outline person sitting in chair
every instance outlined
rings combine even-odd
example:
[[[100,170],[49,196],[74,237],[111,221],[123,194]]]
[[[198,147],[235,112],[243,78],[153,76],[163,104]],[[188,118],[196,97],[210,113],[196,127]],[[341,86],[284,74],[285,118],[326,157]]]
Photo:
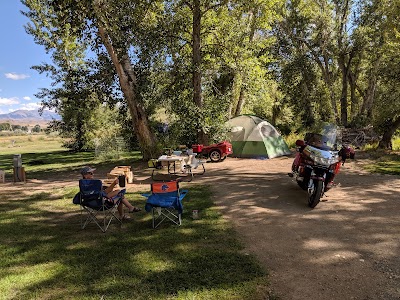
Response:
[[[123,209],[123,205],[125,205],[128,209],[128,213],[138,212],[142,210],[130,204],[128,200],[126,200],[122,195],[122,199],[118,207],[118,210],[120,219],[130,219],[130,217],[124,214]],[[115,185],[119,182],[117,177],[111,184],[111,185],[104,189],[104,192],[107,197],[116,201],[115,196],[117,196],[121,191],[122,190],[116,189],[114,190]],[[97,169],[86,166],[81,170],[81,174],[83,177],[83,179],[94,179],[94,171]]]

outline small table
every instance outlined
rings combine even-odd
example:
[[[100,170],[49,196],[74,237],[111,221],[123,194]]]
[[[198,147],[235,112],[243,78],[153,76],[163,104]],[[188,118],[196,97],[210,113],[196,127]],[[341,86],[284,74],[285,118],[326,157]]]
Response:
[[[167,162],[168,168],[168,174],[176,174],[176,162],[182,162],[184,159],[184,157],[182,156],[173,155],[169,156],[165,155],[161,155],[157,160],[161,162]],[[173,166],[173,173],[171,173],[170,169],[171,163]]]

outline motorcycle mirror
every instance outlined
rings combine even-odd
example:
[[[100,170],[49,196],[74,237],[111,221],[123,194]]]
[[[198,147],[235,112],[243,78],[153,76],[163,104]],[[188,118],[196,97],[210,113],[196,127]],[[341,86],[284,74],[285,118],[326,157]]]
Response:
[[[304,140],[296,140],[295,144],[297,145],[295,146],[301,147],[305,145],[305,144]]]

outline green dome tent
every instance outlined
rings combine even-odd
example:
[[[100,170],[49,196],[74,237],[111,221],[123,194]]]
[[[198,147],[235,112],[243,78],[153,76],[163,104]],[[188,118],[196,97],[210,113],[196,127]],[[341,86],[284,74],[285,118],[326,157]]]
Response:
[[[243,115],[230,119],[226,124],[230,129],[228,136],[233,148],[233,156],[245,158],[274,158],[279,156],[288,155],[291,153],[286,143],[278,131],[270,123],[255,116],[247,115]]]

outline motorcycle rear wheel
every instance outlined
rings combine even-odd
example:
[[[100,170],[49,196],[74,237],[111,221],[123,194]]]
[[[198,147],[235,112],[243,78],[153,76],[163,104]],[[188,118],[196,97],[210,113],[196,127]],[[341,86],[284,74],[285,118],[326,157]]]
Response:
[[[309,195],[308,202],[308,206],[312,208],[315,208],[318,204],[319,203],[322,196],[323,188],[323,182],[319,180],[314,180],[314,186],[313,193]]]

